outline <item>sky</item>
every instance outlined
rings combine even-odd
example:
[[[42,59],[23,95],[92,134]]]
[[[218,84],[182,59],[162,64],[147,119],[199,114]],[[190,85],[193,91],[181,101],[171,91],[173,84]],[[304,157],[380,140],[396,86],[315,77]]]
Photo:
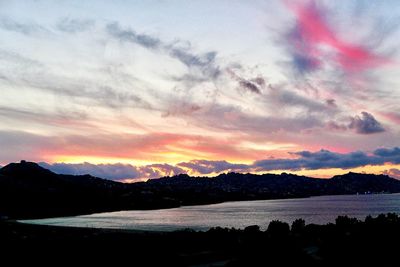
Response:
[[[58,173],[75,174],[89,174],[110,179],[129,182],[182,173],[201,176],[211,176],[226,172],[278,173],[287,172],[323,178],[352,171],[385,174],[400,178],[400,36],[400,5],[395,1],[344,0],[340,1],[282,0],[212,0],[84,1],[73,0],[47,1],[0,1],[0,165],[23,160],[34,161]]]

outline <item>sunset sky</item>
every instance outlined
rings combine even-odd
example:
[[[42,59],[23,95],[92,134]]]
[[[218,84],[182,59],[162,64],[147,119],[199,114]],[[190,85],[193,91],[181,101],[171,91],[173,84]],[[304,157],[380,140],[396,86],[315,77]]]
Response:
[[[326,177],[351,171],[388,174],[400,179],[400,6],[398,1],[361,1],[209,0],[175,1],[170,0],[128,1],[39,1],[0,1],[0,166],[23,159],[38,162],[55,172],[73,174],[89,174],[115,180],[130,181],[184,173],[209,176],[224,172],[289,172],[317,177]]]

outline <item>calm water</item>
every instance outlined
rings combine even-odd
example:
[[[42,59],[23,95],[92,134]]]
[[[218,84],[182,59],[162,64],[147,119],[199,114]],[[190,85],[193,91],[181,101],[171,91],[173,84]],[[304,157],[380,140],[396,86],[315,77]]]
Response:
[[[289,223],[298,218],[303,218],[308,223],[314,223],[323,224],[329,222],[333,222],[338,215],[346,215],[363,219],[368,215],[377,215],[381,213],[395,212],[400,214],[400,194],[382,194],[378,195],[358,195],[336,196],[326,196],[298,199],[228,202],[220,204],[184,207],[171,209],[144,211],[126,211],[103,213],[81,216],[22,221],[30,223],[64,226],[130,229],[160,231],[168,231],[186,228],[191,228],[197,230],[206,230],[215,226],[242,228],[256,224],[265,229],[270,221],[278,219]]]

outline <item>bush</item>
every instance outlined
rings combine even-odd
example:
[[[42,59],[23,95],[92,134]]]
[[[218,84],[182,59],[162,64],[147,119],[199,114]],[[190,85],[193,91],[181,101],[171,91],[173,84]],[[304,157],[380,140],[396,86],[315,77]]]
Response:
[[[271,221],[266,232],[272,236],[286,236],[289,234],[290,230],[289,224],[278,220],[275,220]]]

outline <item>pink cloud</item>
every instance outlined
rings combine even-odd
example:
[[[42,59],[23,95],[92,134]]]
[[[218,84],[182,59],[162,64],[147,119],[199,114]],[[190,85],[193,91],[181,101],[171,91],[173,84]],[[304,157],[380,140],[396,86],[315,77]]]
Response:
[[[392,112],[380,112],[380,115],[384,117],[388,120],[389,120],[394,123],[400,125],[400,113]]]
[[[336,55],[333,59],[345,72],[358,72],[377,67],[384,64],[388,63],[387,59],[372,52],[368,48],[358,44],[353,44],[342,39],[338,34],[324,18],[327,12],[317,6],[315,1],[307,1],[300,3],[295,3],[286,1],[287,6],[293,11],[296,17],[296,21],[295,34],[290,36],[290,41],[297,51],[301,53],[303,58],[307,58],[309,66],[320,67],[322,59],[321,45],[327,46],[335,51]]]

